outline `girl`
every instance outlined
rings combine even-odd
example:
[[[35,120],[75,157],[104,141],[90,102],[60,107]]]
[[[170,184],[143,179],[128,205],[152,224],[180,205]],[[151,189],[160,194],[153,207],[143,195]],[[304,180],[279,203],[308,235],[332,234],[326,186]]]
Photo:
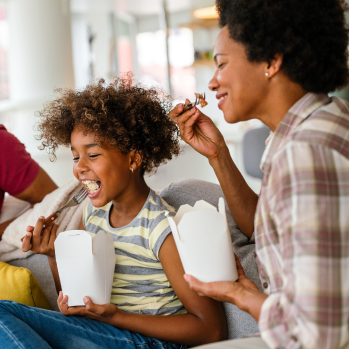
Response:
[[[100,230],[112,233],[116,255],[116,264],[110,304],[96,305],[86,294],[84,307],[67,307],[68,296],[62,294],[55,258],[54,248],[57,226],[47,227],[40,238],[44,217],[40,217],[35,227],[28,227],[26,236],[23,242],[23,250],[47,255],[59,295],[58,304],[61,313],[47,311],[7,301],[0,301],[0,341],[8,348],[21,346],[27,348],[77,348],[116,347],[135,348],[139,346],[153,348],[179,348],[187,345],[191,346],[226,339],[226,322],[221,304],[211,299],[199,296],[189,288],[183,278],[184,271],[164,212],[173,209],[145,184],[144,175],[179,153],[176,125],[167,116],[171,104],[160,101],[158,92],[154,89],[146,89],[134,83],[129,75],[106,86],[103,80],[88,86],[84,91],[60,90],[61,96],[47,105],[39,114],[41,118],[39,126],[43,148],[48,148],[53,158],[58,145],[71,145],[74,163],[73,171],[76,178],[91,189],[89,195],[91,202],[85,207],[81,227],[93,235]]]

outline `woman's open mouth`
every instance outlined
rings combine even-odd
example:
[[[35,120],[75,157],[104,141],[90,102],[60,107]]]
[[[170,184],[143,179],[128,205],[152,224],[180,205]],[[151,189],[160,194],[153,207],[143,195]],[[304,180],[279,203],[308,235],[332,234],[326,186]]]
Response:
[[[82,181],[82,183],[88,192],[88,197],[92,198],[98,195],[99,192],[101,188],[101,183],[102,182],[98,181],[84,180],[86,181]]]
[[[221,95],[219,99],[218,108],[222,109],[221,108],[221,107],[225,100],[227,96],[227,94],[226,94],[222,96]]]

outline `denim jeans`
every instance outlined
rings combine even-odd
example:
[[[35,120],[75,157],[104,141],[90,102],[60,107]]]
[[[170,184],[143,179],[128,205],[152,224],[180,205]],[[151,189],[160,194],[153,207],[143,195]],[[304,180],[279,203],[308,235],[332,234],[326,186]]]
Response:
[[[130,349],[183,349],[186,347],[181,345],[162,341],[125,330],[121,330],[112,326],[98,321],[83,317],[71,316],[67,317],[60,313],[32,307],[10,301],[2,300],[0,303],[0,348],[13,349],[11,348],[30,349],[47,349],[52,348],[63,349],[121,348]]]

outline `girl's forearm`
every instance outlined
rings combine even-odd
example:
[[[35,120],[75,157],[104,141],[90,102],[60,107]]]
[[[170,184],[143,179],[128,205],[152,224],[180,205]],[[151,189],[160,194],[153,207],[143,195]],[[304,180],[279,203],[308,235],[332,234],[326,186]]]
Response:
[[[229,208],[235,222],[243,233],[250,238],[254,230],[254,217],[258,200],[258,196],[248,185],[233,161],[230,154],[228,147],[224,145],[218,157],[209,160],[210,164],[214,170],[222,189]]]
[[[57,265],[55,257],[49,257],[48,255],[48,260],[54,280],[57,293],[59,293],[61,290],[61,286],[58,271]]]
[[[129,330],[149,337],[153,337],[165,341],[193,346],[224,340],[226,339],[227,332],[226,325],[217,324],[217,326],[212,326],[212,322],[208,324],[198,317],[192,314],[171,315],[165,316],[155,315],[133,314],[119,311],[107,322],[118,328]]]

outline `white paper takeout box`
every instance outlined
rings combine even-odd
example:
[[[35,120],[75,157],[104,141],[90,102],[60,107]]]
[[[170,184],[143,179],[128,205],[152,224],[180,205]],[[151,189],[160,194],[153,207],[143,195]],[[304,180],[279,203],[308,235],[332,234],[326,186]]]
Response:
[[[55,241],[55,252],[59,276],[62,288],[63,294],[68,296],[68,306],[77,306],[84,305],[83,297],[88,296],[95,304],[105,304],[110,303],[112,285],[115,266],[115,253],[113,241],[111,234],[106,235],[103,231],[99,231],[93,238],[86,231],[80,230],[73,230],[60,233]]]
[[[175,217],[168,217],[169,222],[180,257],[186,274],[192,275],[202,282],[227,281],[235,281],[238,277],[232,243],[227,222],[224,199],[220,197],[218,206],[220,211],[218,212],[215,207],[202,200],[197,202],[193,207],[189,205],[181,205]]]

